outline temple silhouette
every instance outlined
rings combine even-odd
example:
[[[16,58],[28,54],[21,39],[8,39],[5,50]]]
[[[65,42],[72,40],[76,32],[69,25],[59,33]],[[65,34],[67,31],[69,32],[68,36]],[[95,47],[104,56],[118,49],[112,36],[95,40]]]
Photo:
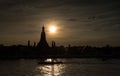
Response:
[[[39,43],[38,42],[37,47],[41,49],[45,49],[49,48],[49,46],[46,39],[46,35],[44,25],[42,28],[41,37]]]

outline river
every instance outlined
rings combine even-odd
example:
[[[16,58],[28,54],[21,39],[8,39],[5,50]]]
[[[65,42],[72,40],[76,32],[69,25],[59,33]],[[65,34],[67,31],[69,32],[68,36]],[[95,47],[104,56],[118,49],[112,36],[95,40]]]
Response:
[[[80,59],[75,58],[71,59],[58,59],[64,63],[58,64],[38,64],[39,60],[35,59],[28,59],[12,60],[0,60],[0,76],[120,76],[120,60],[118,59],[111,59],[103,61],[104,60],[98,59]]]

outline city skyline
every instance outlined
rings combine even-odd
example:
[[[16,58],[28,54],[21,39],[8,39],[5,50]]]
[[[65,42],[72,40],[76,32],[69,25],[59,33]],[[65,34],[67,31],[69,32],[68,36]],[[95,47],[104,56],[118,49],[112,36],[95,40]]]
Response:
[[[9,45],[20,44],[27,45],[27,41],[30,40],[32,45],[34,42],[38,43],[39,41],[40,36],[41,28],[44,24],[46,28],[46,35],[48,43],[50,46],[52,41],[55,41],[57,45],[64,45],[66,46],[70,44],[73,45],[86,45],[99,46],[103,46],[107,44],[114,46],[120,46],[120,33],[119,35],[120,29],[120,21],[119,23],[120,17],[120,10],[119,12],[120,5],[120,1],[116,0],[90,0],[92,1],[86,0],[60,0],[62,1],[55,0],[49,1],[51,0],[15,0],[17,1],[11,0],[13,1],[5,0],[0,0],[0,9],[1,7],[0,14],[0,44]],[[51,34],[48,29],[52,25],[53,25],[57,27],[56,33],[55,34]]]

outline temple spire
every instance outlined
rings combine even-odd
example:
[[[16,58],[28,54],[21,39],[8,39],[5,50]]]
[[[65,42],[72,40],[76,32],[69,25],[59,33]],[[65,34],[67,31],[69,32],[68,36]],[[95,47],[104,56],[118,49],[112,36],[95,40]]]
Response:
[[[43,33],[44,31],[44,26],[43,24],[42,31]]]
[[[37,46],[38,47],[42,49],[45,49],[49,47],[48,43],[47,43],[45,30],[44,24],[42,28],[41,36],[40,40]]]

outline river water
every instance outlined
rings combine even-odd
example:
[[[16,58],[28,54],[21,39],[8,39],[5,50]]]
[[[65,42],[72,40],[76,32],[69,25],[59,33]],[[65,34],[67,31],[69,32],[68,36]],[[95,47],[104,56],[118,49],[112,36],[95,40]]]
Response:
[[[120,76],[120,60],[118,59],[111,59],[103,61],[104,60],[98,59],[76,59],[72,58],[74,59],[58,59],[64,63],[60,64],[38,64],[39,60],[34,59],[34,60],[25,59],[15,60],[0,60],[0,76]]]

